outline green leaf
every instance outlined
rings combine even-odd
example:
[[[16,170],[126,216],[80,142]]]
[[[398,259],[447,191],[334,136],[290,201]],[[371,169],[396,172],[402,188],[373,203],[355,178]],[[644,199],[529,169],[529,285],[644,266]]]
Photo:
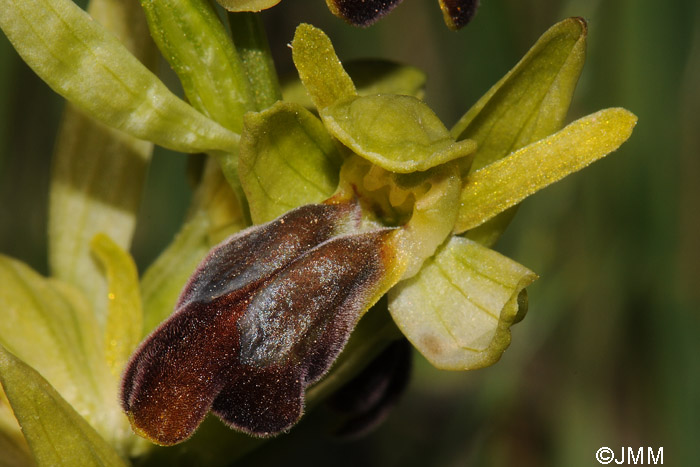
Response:
[[[502,159],[467,176],[461,196],[461,208],[455,228],[457,234],[478,226],[503,211],[518,203],[528,196],[603,157],[616,149],[629,138],[637,121],[637,117],[625,109],[613,108],[600,111],[577,120],[553,135],[523,148]]]
[[[425,73],[413,66],[403,65],[383,59],[362,59],[345,62],[344,66],[348,74],[357,87],[357,95],[393,94],[413,96],[420,99],[424,96],[426,77]],[[282,88],[282,93],[285,101],[298,103],[312,109],[313,105],[306,90],[296,74],[283,81]]]
[[[555,25],[545,33],[515,67],[490,89],[457,123],[450,132],[458,140],[467,138],[475,140],[478,146],[471,169],[475,171],[526,145],[548,136],[561,128],[585,60],[587,24],[580,18],[570,18]]]
[[[253,109],[253,96],[250,90],[248,78],[233,43],[209,0],[141,0],[153,38],[161,51],[180,79],[186,96],[193,107],[235,133],[241,133],[243,114],[247,111]]]
[[[414,345],[432,364],[441,369],[456,370],[466,370],[480,368],[495,363],[510,343],[509,326],[523,318],[526,307],[526,297],[524,288],[536,279],[536,275],[524,267],[492,250],[465,238],[453,237],[431,259],[427,260],[418,275],[400,283],[389,292],[389,310],[399,328]]]
[[[106,359],[113,375],[119,377],[132,352],[141,340],[143,315],[142,310],[138,274],[133,258],[109,237],[104,234],[99,234],[91,241],[91,248],[100,261],[106,272],[108,291],[106,297],[108,301],[104,345]]]
[[[233,12],[245,12],[249,11],[256,12],[273,7],[278,4],[281,0],[216,0],[220,5],[226,9]]]
[[[302,24],[297,27],[291,46],[293,53],[293,59],[301,80],[315,106],[320,110],[336,102],[356,95],[355,86],[337,56],[330,40],[321,30],[308,24]]]
[[[338,176],[342,159],[333,140],[328,134],[320,120],[300,105],[280,102],[269,109],[259,113],[251,113],[246,116],[245,127],[240,146],[240,177],[250,205],[252,219],[256,224],[269,221],[296,207],[306,204],[319,203],[330,197],[338,186]]]
[[[73,408],[40,374],[8,351],[0,344],[0,380],[36,461],[39,466],[90,466],[126,466],[127,464],[117,453]]]
[[[425,170],[450,161],[467,156],[477,150],[474,141],[466,140],[456,143],[440,120],[425,103],[411,96],[389,95],[354,97],[339,101],[321,110],[320,114],[329,132],[356,153],[382,168],[393,172],[406,173]]]
[[[70,0],[6,0],[0,10],[0,26],[28,65],[50,86],[82,110],[98,120],[138,138],[150,140],[159,145],[183,152],[200,152],[212,150],[233,150],[237,146],[238,136],[204,116],[175,96],[113,36]]]
[[[100,324],[105,325],[107,284],[89,248],[90,240],[99,232],[107,234],[125,250],[130,246],[153,145],[106,126],[68,105],[64,113],[53,156],[49,216],[49,262],[53,276],[77,286],[87,295]],[[157,63],[157,51],[149,36],[143,12],[137,0],[112,1],[108,0],[91,0],[88,10],[94,18],[118,36],[138,58],[151,67]]]

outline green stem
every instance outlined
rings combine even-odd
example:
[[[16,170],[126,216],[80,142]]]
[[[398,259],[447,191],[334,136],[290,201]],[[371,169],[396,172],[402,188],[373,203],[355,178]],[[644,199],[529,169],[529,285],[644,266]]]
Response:
[[[281,91],[278,78],[270,51],[265,31],[259,14],[248,12],[229,12],[228,16],[232,37],[250,84],[253,95],[255,106],[258,111],[266,109],[282,98]]]

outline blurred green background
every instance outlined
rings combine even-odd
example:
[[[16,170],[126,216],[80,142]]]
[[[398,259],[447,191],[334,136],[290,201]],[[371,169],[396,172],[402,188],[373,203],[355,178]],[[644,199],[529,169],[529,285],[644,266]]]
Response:
[[[438,372],[417,354],[411,387],[385,423],[365,438],[343,443],[326,434],[324,412],[312,413],[291,433],[267,444],[241,461],[243,465],[320,465],[331,462],[338,466],[594,466],[598,447],[664,448],[664,465],[700,465],[700,228],[700,1],[654,2],[650,0],[485,0],[472,24],[456,34],[445,27],[436,0],[407,0],[375,27],[354,30],[329,14],[321,0],[288,0],[263,15],[280,73],[292,72],[289,44],[296,24],[306,20],[328,32],[341,58],[384,57],[418,66],[429,73],[426,99],[448,126],[516,62],[549,26],[568,16],[583,16],[589,23],[588,59],[569,114],[569,121],[605,107],[624,106],[638,115],[640,121],[630,141],[608,158],[527,200],[497,248],[540,274],[541,279],[530,288],[530,312],[524,321],[513,328],[513,343],[497,365],[469,373]],[[41,272],[46,273],[45,231],[50,155],[63,103],[22,63],[2,35],[0,39],[0,252],[22,259]],[[185,157],[159,150],[152,166],[133,250],[142,270],[170,240],[183,218],[190,195],[184,174]]]

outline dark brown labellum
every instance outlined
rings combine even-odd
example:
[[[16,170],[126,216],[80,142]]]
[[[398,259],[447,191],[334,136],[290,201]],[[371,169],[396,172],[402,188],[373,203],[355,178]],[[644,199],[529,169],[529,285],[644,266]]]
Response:
[[[399,277],[391,271],[396,262],[391,241],[396,231],[389,229],[347,234],[355,229],[359,214],[356,206],[348,204],[303,206],[270,223],[245,230],[213,249],[194,274],[182,293],[175,311],[139,348],[132,357],[123,378],[122,404],[137,432],[159,444],[175,444],[189,437],[210,410],[234,428],[259,436],[276,434],[291,427],[302,414],[304,389],[323,375],[337,356],[360,317]]]

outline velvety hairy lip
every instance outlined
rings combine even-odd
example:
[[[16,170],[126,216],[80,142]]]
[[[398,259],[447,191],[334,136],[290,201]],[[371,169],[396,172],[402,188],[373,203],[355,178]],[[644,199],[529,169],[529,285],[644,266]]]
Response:
[[[323,375],[337,356],[360,317],[398,278],[393,242],[397,230],[383,229],[362,233],[346,233],[356,220],[356,205],[305,205],[270,223],[248,229],[217,246],[201,264],[182,293],[174,314],[147,339],[132,357],[123,378],[122,403],[136,432],[159,444],[174,444],[189,438],[210,410],[234,428],[259,436],[273,435],[291,427],[302,415],[304,389]]]

